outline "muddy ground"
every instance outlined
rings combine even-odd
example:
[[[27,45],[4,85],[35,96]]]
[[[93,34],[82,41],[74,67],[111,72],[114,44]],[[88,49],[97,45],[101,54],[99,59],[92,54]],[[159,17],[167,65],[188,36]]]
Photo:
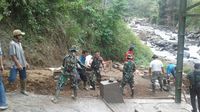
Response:
[[[55,93],[55,89],[56,81],[53,75],[52,71],[51,71],[47,69],[40,69],[35,70],[28,70],[28,72],[27,91],[35,94],[48,95],[52,95]],[[157,90],[155,94],[151,92],[150,77],[144,75],[144,70],[138,70],[134,73],[135,77],[135,93],[134,98],[166,98],[171,97],[173,96],[169,93],[171,92]],[[101,72],[103,81],[104,80],[106,80],[112,77],[117,80],[121,80],[122,74],[122,72],[118,70],[113,68],[113,69],[105,71],[106,72]],[[95,90],[84,90],[82,84],[82,82],[79,86],[78,95],[80,97],[97,97],[100,95],[99,88],[98,88]],[[4,82],[6,89],[7,92],[18,91],[19,91],[20,84],[19,81],[19,76],[13,85],[9,85],[7,79],[9,73],[7,72],[9,71],[5,71],[4,74]],[[66,96],[70,96],[71,94],[70,85],[68,84],[63,90],[61,93],[61,95]],[[125,93],[124,97],[126,98],[130,98],[130,94],[131,94],[129,86],[127,85],[125,89]]]

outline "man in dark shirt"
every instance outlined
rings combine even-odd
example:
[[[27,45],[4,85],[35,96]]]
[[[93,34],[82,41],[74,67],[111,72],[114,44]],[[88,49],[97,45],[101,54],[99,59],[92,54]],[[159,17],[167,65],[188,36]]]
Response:
[[[190,86],[189,88],[190,92],[191,104],[193,109],[192,112],[197,112],[196,101],[196,96],[197,98],[198,104],[198,108],[200,112],[200,63],[195,63],[194,67],[194,71],[193,71],[190,73],[189,74],[187,77],[188,78],[190,82]]]

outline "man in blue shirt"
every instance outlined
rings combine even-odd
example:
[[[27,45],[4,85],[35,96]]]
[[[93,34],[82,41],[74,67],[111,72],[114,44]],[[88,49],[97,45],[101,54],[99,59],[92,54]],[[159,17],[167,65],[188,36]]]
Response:
[[[3,82],[3,77],[2,77],[4,69],[2,59],[2,55],[3,53],[0,45],[0,110],[4,110],[8,108],[7,102],[6,101],[6,97],[5,90]]]
[[[85,72],[85,68],[82,68],[80,65],[77,69],[81,79],[83,82],[85,91],[86,90],[88,90],[87,86],[86,88],[87,84],[87,77]],[[85,62],[87,54],[88,56],[88,51],[84,50],[83,49],[82,54],[79,58],[80,61],[82,65],[83,65],[87,64]]]
[[[176,65],[172,63],[169,63],[167,66],[166,70],[167,74],[166,78],[167,76],[167,79],[168,83],[167,81],[168,85],[170,84],[170,78],[171,74],[174,78],[175,80],[176,76],[175,78],[176,66]]]

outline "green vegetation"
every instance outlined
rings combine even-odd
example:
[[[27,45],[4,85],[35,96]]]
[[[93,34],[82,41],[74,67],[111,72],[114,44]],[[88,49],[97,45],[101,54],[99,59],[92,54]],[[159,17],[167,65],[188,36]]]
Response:
[[[137,64],[143,64],[145,65],[149,62],[151,53],[149,49],[141,44],[140,40],[129,30],[123,20],[124,16],[126,16],[128,1],[126,0],[114,0],[107,2],[109,3],[104,4],[104,0],[83,0],[1,0],[0,5],[0,34],[4,37],[3,42],[3,46],[7,48],[13,29],[19,28],[27,33],[23,39],[24,47],[26,51],[27,59],[32,65],[43,66],[60,64],[63,57],[66,53],[68,48],[72,45],[76,45],[83,49],[87,49],[93,53],[94,51],[99,50],[105,59],[110,59],[114,61],[122,61],[125,53],[128,49],[131,44],[136,44],[135,53],[136,54],[135,59]]]
[[[128,10],[126,14],[126,16],[142,17],[148,18],[150,19],[152,23],[157,23],[158,21],[159,9],[158,9],[159,7],[158,0],[128,0],[128,2],[127,6],[126,6]]]
[[[186,22],[187,20],[187,25],[188,27],[187,28],[194,31],[199,31],[200,27],[199,28],[200,23],[199,19],[200,20],[199,16],[195,16],[193,17],[187,17]],[[199,14],[200,12],[200,6],[198,6],[188,11],[189,14]],[[189,6],[194,4],[200,1],[198,0],[188,0],[188,4],[187,5]]]
[[[126,6],[128,10],[125,14],[126,16],[141,17],[149,18],[150,22],[171,27],[177,27],[178,23],[178,14],[179,2],[181,2],[181,0],[128,0],[129,4],[126,5]],[[189,30],[198,31],[199,31],[200,21],[199,22],[199,17],[195,16],[196,17],[187,17],[187,27]],[[188,13],[193,14],[199,14],[200,12],[200,6],[197,6],[188,12]],[[199,0],[187,0],[187,6],[189,6],[199,2]]]
[[[187,74],[188,74],[194,69],[190,67],[192,66],[191,65],[184,65],[183,68],[183,72]]]

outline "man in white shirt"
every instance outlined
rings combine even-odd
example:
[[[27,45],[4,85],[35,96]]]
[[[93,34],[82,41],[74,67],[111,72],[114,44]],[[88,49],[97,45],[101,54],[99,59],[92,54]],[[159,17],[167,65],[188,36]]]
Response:
[[[153,55],[152,59],[153,59],[150,63],[149,69],[149,73],[151,76],[152,87],[152,91],[155,92],[155,84],[156,80],[158,80],[160,85],[160,88],[161,92],[163,88],[162,87],[162,74],[164,74],[164,69],[163,64],[158,58],[158,56],[154,55]]]
[[[89,54],[89,55],[86,56],[85,65],[86,67],[90,68],[91,67],[92,59],[93,56]]]

